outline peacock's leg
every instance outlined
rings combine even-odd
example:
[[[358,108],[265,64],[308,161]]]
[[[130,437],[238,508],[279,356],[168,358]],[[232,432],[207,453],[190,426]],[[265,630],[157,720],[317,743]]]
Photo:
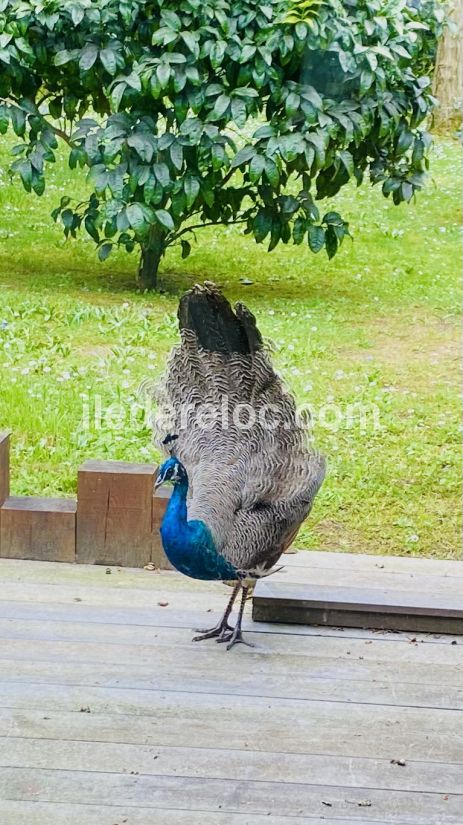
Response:
[[[240,588],[240,582],[238,581],[235,585],[224,614],[216,626],[210,629],[202,630],[197,630],[201,635],[194,637],[192,641],[199,641],[211,638],[215,638],[222,639],[223,635],[227,633],[227,631],[231,631],[234,629],[229,625],[228,620],[230,615],[236,598]]]
[[[227,650],[230,650],[235,644],[240,643],[244,644],[250,647],[254,647],[255,645],[244,640],[241,627],[244,610],[249,588],[243,584],[242,589],[242,593],[240,606],[237,621],[235,627],[230,633],[224,634],[216,641],[223,642],[228,642],[227,646]]]

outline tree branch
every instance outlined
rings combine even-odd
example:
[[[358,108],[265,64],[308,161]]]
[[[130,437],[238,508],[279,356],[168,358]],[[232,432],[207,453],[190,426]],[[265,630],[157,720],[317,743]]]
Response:
[[[182,235],[190,231],[201,228],[209,226],[223,225],[226,226],[230,225],[234,225],[247,222],[247,218],[239,218],[239,219],[228,221],[219,220],[196,224],[186,227],[171,237],[171,242],[178,240]]]
[[[70,136],[66,132],[59,128],[52,125],[53,124],[48,124],[58,137],[61,137],[69,146],[73,147],[73,143]]]

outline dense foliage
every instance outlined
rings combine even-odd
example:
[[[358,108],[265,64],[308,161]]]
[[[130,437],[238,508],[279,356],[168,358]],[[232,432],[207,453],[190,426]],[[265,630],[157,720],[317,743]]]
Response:
[[[410,200],[423,183],[429,137],[420,127],[432,106],[428,70],[434,42],[435,10],[426,0],[426,12],[401,0],[262,0],[16,0],[0,0],[0,133],[11,127],[22,141],[14,149],[13,171],[19,174],[27,191],[44,192],[47,163],[53,162],[60,138],[69,145],[69,166],[86,169],[93,191],[88,201],[76,204],[67,195],[53,214],[62,221],[66,235],[74,236],[82,224],[97,244],[103,261],[115,244],[142,249],[141,274],[145,284],[154,285],[159,262],[167,246],[180,242],[184,258],[189,254],[191,233],[202,224],[242,222],[259,243],[268,238],[271,250],[281,241],[307,242],[314,253],[324,248],[332,258],[349,227],[337,211],[320,212],[315,201],[332,197],[353,177],[360,184],[366,174],[398,203]]]

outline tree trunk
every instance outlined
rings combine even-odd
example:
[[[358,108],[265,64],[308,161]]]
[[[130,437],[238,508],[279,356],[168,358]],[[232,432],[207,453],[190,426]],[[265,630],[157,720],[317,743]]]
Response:
[[[454,0],[449,10],[449,19],[453,25],[452,29],[447,26],[439,43],[433,82],[433,93],[439,101],[439,106],[435,109],[433,119],[433,128],[437,131],[447,131],[461,127],[461,117],[463,74],[463,0]]]
[[[154,226],[151,231],[146,246],[142,246],[138,274],[140,285],[142,289],[155,290],[157,285],[157,276],[159,265],[165,251],[165,243],[164,245],[165,234],[158,226]]]

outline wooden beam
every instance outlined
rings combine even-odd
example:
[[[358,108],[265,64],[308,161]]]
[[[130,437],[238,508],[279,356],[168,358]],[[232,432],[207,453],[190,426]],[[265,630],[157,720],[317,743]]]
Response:
[[[379,576],[372,573],[371,586],[359,587],[341,587],[303,583],[260,580],[255,587],[253,601],[253,619],[257,621],[366,628],[384,630],[401,630],[420,632],[463,634],[463,594],[457,594],[449,589],[449,594],[419,591],[419,576],[416,577],[416,591],[403,591],[399,589],[385,589],[378,585]]]
[[[5,431],[0,433],[0,507],[9,495],[9,478],[10,474],[9,469],[10,434],[10,433]]]
[[[142,567],[151,561],[152,553],[153,488],[156,469],[155,465],[134,464],[116,461],[87,461],[78,471],[77,532],[76,562],[112,565]]]
[[[76,502],[68,499],[23,497],[8,497],[0,509],[0,554],[3,558],[24,559],[47,561],[75,562]]]

